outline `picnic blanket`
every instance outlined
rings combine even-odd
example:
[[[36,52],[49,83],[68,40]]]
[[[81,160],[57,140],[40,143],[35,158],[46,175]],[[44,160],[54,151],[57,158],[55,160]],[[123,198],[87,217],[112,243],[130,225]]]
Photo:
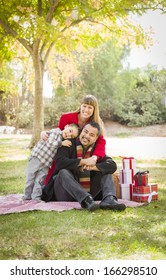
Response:
[[[53,202],[49,202],[30,200],[22,200],[22,194],[11,194],[4,196],[0,196],[0,214],[7,214],[24,212],[37,210],[46,211],[61,211],[74,209],[78,209],[78,210],[82,209],[79,203],[77,202],[66,202],[62,201],[62,202],[57,201]],[[118,199],[119,204],[120,203],[124,203],[127,207],[138,207],[146,204],[126,200]]]

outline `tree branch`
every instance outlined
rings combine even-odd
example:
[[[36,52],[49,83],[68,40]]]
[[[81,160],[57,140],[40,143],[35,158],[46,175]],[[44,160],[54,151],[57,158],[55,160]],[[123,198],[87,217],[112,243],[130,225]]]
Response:
[[[44,66],[50,53],[52,48],[53,48],[53,47],[55,43],[56,42],[52,42],[47,50],[45,55],[44,59],[43,63],[44,61]]]
[[[114,30],[110,28],[105,24],[102,22],[96,21],[98,20],[94,20],[90,18],[87,20],[86,21],[90,22],[101,25],[107,28],[109,31],[114,32]]]
[[[50,4],[51,4],[48,12],[46,16],[46,17],[45,21],[49,23],[51,23],[51,22],[53,18],[53,14],[55,10],[58,5],[60,0],[50,0]]]
[[[4,30],[10,35],[20,42],[28,51],[31,55],[32,54],[32,50],[33,51],[31,46],[27,43],[27,41],[23,38],[18,37],[18,33],[14,30],[8,25],[3,21],[0,18],[0,24],[3,29]]]
[[[79,23],[87,20],[88,18],[88,16],[85,17],[81,19],[75,20],[69,25],[65,27],[61,30],[61,34],[62,33],[66,30],[70,28],[72,26],[79,24]]]
[[[42,14],[42,0],[38,0],[38,14],[41,18]]]

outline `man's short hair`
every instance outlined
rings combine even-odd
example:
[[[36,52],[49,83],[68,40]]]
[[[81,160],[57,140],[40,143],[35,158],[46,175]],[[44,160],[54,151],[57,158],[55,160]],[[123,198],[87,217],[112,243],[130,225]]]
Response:
[[[88,124],[97,129],[98,131],[97,136],[99,136],[101,131],[100,126],[97,122],[93,121],[92,121],[88,123],[84,126],[85,128],[87,124],[88,126]]]

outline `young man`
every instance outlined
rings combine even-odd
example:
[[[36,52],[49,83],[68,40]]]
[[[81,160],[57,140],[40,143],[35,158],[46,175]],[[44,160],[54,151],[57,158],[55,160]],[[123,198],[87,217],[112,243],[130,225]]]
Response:
[[[49,132],[49,136],[47,140],[47,141],[40,140],[35,146],[33,149],[30,157],[28,163],[26,175],[26,185],[24,191],[24,195],[23,199],[26,200],[34,199],[36,200],[40,200],[42,192],[43,183],[46,176],[51,165],[58,148],[62,146],[68,146],[68,148],[71,144],[71,141],[67,140],[67,139],[71,139],[77,137],[79,132],[79,127],[75,124],[71,124],[65,126],[64,130],[60,130],[59,128],[53,129]]]
[[[117,202],[115,187],[113,182],[112,175],[117,169],[116,163],[110,157],[106,156],[101,161],[97,161],[96,156],[91,156],[97,139],[100,134],[100,128],[97,122],[91,122],[86,124],[78,137],[72,141],[72,146],[68,147],[61,147],[58,151],[55,157],[56,167],[54,174],[43,190],[42,195],[42,200],[47,201],[53,200],[60,201],[78,201],[82,207],[90,211],[93,211],[99,208],[104,209],[116,210],[121,211],[125,210],[126,206]],[[101,200],[100,206],[94,201],[96,200]]]

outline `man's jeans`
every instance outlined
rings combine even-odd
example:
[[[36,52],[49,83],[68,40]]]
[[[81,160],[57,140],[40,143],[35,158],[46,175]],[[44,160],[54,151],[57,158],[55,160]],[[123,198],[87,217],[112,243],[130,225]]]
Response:
[[[75,179],[73,175],[69,170],[63,169],[62,170],[61,169],[57,175],[56,174],[54,185],[54,193],[57,201],[78,201],[81,205],[81,203],[86,197],[90,195],[85,189],[81,187],[81,186]],[[114,184],[111,173],[103,176],[101,180],[101,184],[102,199],[103,199],[109,195],[113,195],[116,199],[116,193]]]

